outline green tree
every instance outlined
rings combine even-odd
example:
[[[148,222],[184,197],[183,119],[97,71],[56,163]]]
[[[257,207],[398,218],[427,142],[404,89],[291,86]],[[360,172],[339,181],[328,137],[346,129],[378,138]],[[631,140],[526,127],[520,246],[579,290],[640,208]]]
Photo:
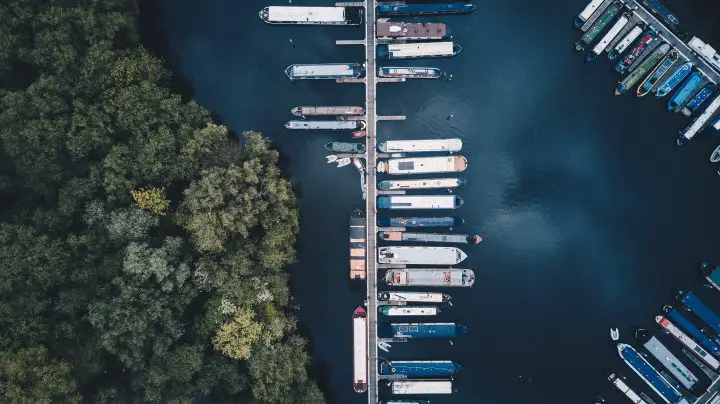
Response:
[[[233,314],[233,318],[228,322],[222,325],[218,330],[212,341],[215,349],[234,359],[246,359],[250,357],[252,346],[260,339],[262,330],[262,325],[254,320],[255,315],[250,309],[244,308],[237,308]]]
[[[81,396],[76,392],[77,385],[70,375],[71,369],[70,365],[49,358],[45,347],[32,347],[11,351],[0,351],[0,399],[4,402],[16,402],[49,403],[61,401],[66,402],[80,402]]]

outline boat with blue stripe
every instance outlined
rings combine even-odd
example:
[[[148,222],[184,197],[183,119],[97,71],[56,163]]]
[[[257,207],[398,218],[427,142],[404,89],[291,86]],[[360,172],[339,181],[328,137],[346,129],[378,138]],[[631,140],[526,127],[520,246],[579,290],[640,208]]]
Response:
[[[445,377],[452,376],[463,368],[461,365],[450,360],[410,361],[393,360],[391,361],[383,361],[380,366],[380,375],[403,375],[407,377]]]
[[[720,335],[720,317],[711,309],[700,301],[700,299],[690,291],[679,290],[677,296],[678,300],[699,317],[704,322],[714,330],[716,334]]]
[[[716,290],[720,291],[720,266],[719,266],[706,261],[701,264],[701,270],[705,278]]]
[[[648,7],[650,12],[658,17],[672,30],[676,32],[678,31],[680,22],[667,8],[667,7],[658,0],[642,0],[643,4]]]
[[[689,116],[696,112],[703,103],[707,101],[714,92],[716,88],[715,84],[709,83],[702,88],[682,110],[683,115]]]
[[[673,404],[688,403],[683,398],[680,392],[672,386],[672,384],[666,379],[642,356],[630,345],[623,343],[617,343],[617,349],[620,356],[632,370],[646,382],[666,403]]]
[[[699,344],[702,347],[707,351],[711,353],[716,357],[720,357],[720,346],[706,334],[702,332],[699,328],[692,323],[677,310],[668,305],[663,308],[668,317],[676,323],[681,328],[691,335]]]
[[[668,110],[672,111],[679,112],[680,108],[687,102],[691,95],[698,87],[702,82],[703,79],[701,74],[697,71],[693,71],[690,76],[675,94],[671,99],[668,104]]]
[[[652,88],[660,79],[672,66],[678,58],[678,53],[673,50],[664,57],[661,61],[637,88],[636,93],[637,97],[642,97],[648,94]]]
[[[665,80],[659,86],[656,92],[656,97],[661,98],[665,97],[667,95],[692,72],[693,66],[692,62],[686,62],[681,65]]]
[[[451,227],[460,225],[464,223],[464,219],[458,216],[451,216],[449,217],[401,217],[379,218],[378,221],[378,225],[382,227]]]
[[[452,339],[466,334],[468,330],[467,326],[461,324],[451,323],[390,323],[379,328],[379,335],[383,338],[396,338],[419,339]]]
[[[378,16],[383,17],[406,16],[427,16],[442,15],[467,14],[475,11],[476,6],[469,3],[430,3],[426,4],[382,4],[377,7]]]

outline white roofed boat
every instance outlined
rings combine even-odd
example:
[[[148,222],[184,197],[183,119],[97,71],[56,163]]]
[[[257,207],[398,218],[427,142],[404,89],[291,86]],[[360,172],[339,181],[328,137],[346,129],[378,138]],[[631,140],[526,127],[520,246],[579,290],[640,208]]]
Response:
[[[363,11],[361,7],[316,7],[294,6],[269,6],[260,10],[259,14],[260,19],[269,24],[319,25],[360,25],[362,22],[362,13]]]
[[[382,181],[377,184],[378,189],[383,190],[423,189],[437,189],[442,188],[446,189],[451,188],[455,188],[465,184],[466,180],[462,178],[436,178],[432,179],[402,180],[390,180]]]
[[[385,275],[385,280],[388,286],[412,286],[445,287],[469,287],[473,285],[475,280],[475,276],[473,271],[469,269],[449,269],[427,268],[415,268],[411,269],[400,269],[388,270]]]
[[[294,121],[290,121],[285,124],[285,128],[293,130],[355,130],[364,129],[364,121],[335,121],[331,120],[321,121],[296,120]]]
[[[379,311],[383,314],[387,316],[432,316],[436,315],[441,311],[435,306],[382,306]]]
[[[378,145],[378,151],[387,153],[402,152],[459,152],[462,148],[462,139],[453,138],[451,139],[440,139],[418,140],[407,140],[389,141],[383,142]]]
[[[385,195],[377,197],[377,207],[396,210],[401,209],[405,210],[410,209],[457,209],[463,205],[463,199],[456,195]]]
[[[450,296],[444,293],[432,292],[412,292],[390,291],[378,292],[378,300],[396,303],[414,302],[429,303],[443,303],[450,300]]]
[[[385,59],[389,60],[396,59],[426,58],[449,57],[455,56],[462,51],[462,47],[456,43],[450,42],[424,42],[420,43],[412,43],[382,44],[377,46],[377,56],[381,59]]]
[[[448,380],[405,380],[401,381],[392,381],[392,395],[415,395],[438,394],[452,394],[452,382]]]
[[[454,265],[460,263],[468,257],[465,252],[456,247],[403,246],[391,246],[389,247],[378,247],[378,263],[385,264],[436,265]]]
[[[364,108],[359,106],[299,106],[293,108],[291,111],[292,114],[299,117],[306,116],[359,116],[364,114]]]
[[[410,158],[390,159],[386,161],[380,161],[377,166],[378,172],[394,175],[415,174],[437,173],[450,172],[463,172],[467,167],[467,159],[463,156],[444,156],[440,157],[426,157]]]

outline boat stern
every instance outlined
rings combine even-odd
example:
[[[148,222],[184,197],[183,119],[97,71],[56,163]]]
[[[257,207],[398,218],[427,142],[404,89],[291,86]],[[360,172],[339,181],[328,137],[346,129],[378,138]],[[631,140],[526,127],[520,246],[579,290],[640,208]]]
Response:
[[[258,17],[263,21],[266,23],[269,23],[268,17],[269,13],[269,7],[265,7],[258,12]]]
[[[453,46],[453,56],[455,56],[462,52],[463,51],[463,47],[459,44],[458,43],[454,43]]]
[[[302,108],[298,106],[291,109],[291,114],[298,117],[302,117],[303,116],[301,112]]]
[[[290,80],[294,80],[293,74],[292,73],[293,65],[288,65],[284,71],[286,75]]]
[[[461,197],[456,195],[455,198],[455,204],[454,208],[456,209],[461,207],[464,203],[464,201]]]

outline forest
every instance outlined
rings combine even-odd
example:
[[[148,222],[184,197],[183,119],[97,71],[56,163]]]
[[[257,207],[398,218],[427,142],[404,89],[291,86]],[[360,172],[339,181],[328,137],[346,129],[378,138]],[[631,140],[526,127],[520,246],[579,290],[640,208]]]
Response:
[[[210,112],[170,90],[171,75],[163,61],[142,48],[138,31],[139,9],[138,0],[5,0],[0,8],[0,352],[0,401],[36,403],[65,402],[177,402],[322,403],[323,395],[308,375],[308,343],[299,336],[291,308],[286,266],[293,261],[299,218],[293,189],[278,167],[279,155],[259,133],[247,132],[238,137],[212,120]]]

